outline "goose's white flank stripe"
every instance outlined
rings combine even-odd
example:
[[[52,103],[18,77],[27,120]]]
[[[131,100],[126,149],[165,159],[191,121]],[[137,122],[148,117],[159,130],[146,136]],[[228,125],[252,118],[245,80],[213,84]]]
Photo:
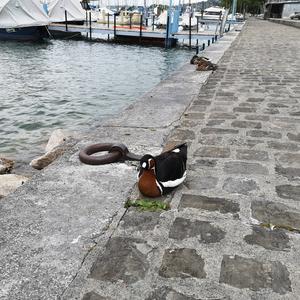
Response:
[[[156,184],[160,191],[161,195],[162,195],[163,192],[161,187],[157,180],[156,179]]]
[[[166,188],[169,187],[175,187],[179,185],[185,180],[186,176],[186,170],[181,178],[174,180],[172,180],[164,182],[160,182],[161,185]]]

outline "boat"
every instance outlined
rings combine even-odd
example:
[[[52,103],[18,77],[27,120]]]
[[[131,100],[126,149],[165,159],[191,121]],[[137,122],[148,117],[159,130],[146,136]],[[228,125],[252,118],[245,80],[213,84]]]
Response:
[[[49,19],[46,13],[43,8],[43,6],[39,0],[28,0],[24,1],[8,0],[0,0],[0,40],[28,41],[36,41],[41,39],[47,35],[47,31],[45,27],[49,24]]]
[[[214,21],[221,20],[225,12],[225,9],[221,7],[217,6],[213,6],[204,10],[203,15],[203,17],[201,13],[199,13],[199,12],[194,15],[201,17],[204,20],[212,20]]]
[[[50,0],[48,3],[48,13],[50,21],[50,22],[55,23],[64,23],[67,21],[68,25],[69,24],[83,25],[85,20],[86,20],[86,12],[82,7],[80,0]]]
[[[190,27],[190,23],[191,25],[191,29],[195,29],[197,26],[197,18],[194,16],[193,15],[190,20],[190,14],[190,13],[185,13],[180,17],[179,22],[179,26],[181,26],[183,30],[188,30]]]

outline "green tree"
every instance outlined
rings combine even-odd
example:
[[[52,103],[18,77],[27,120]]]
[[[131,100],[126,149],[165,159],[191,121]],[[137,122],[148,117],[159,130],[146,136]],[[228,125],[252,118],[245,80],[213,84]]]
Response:
[[[237,0],[237,12],[243,13],[246,12],[255,14],[261,12],[264,2],[264,0]],[[221,5],[226,8],[231,8],[233,0],[221,0]]]

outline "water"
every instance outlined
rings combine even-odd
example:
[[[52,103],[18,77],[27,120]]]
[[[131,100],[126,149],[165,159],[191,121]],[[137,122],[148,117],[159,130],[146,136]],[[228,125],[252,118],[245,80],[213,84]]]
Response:
[[[145,47],[96,43],[89,43],[82,41],[52,41],[48,43],[34,44],[28,44],[5,42],[0,42],[0,78],[1,82],[0,97],[0,156],[18,159],[29,160],[43,151],[42,145],[46,142],[50,134],[54,129],[61,128],[74,131],[87,128],[103,118],[118,112],[128,105],[191,58],[192,53],[186,50],[173,49],[169,50],[153,47]]]

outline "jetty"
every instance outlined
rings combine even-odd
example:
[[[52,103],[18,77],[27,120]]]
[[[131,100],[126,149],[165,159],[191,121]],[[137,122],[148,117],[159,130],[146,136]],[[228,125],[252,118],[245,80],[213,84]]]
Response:
[[[115,299],[141,300],[164,299],[298,299],[300,294],[300,203],[300,107],[299,103],[300,83],[300,50],[299,29],[258,19],[249,19],[244,27],[229,32],[201,53],[219,65],[215,72],[197,72],[194,65],[187,64],[143,96],[119,115],[97,124],[59,159],[34,177],[15,192],[0,200],[0,299],[78,299],[82,300]],[[149,211],[125,206],[127,200],[142,199],[135,185],[137,163],[129,161],[99,166],[83,165],[78,158],[79,151],[88,145],[99,142],[121,142],[127,145],[131,152],[142,154],[148,153],[157,154],[167,147],[182,142],[188,142],[188,176],[186,182],[174,193],[160,199],[171,206],[168,210]]]

